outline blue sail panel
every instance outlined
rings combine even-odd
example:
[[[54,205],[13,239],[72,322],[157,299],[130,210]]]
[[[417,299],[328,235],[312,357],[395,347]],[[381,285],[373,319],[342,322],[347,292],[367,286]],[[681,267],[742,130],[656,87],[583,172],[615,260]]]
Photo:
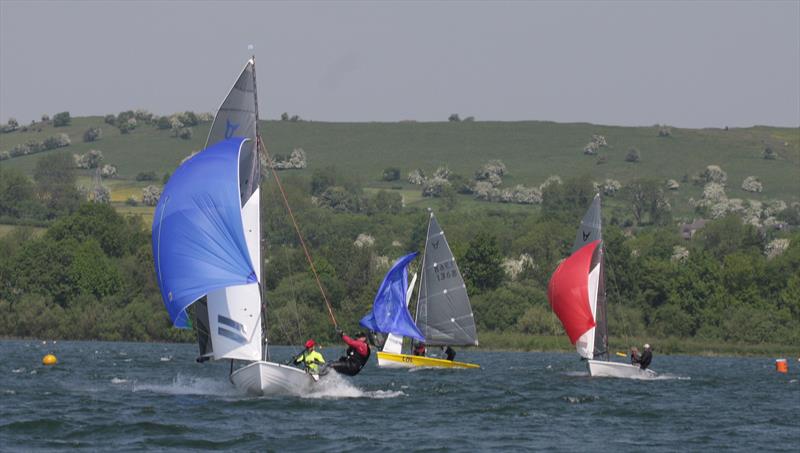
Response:
[[[155,211],[152,229],[152,246],[156,273],[163,300],[174,326],[185,328],[189,326],[186,308],[198,299],[216,289],[237,285],[257,283],[257,277],[245,242],[239,188],[239,154],[247,139],[238,137],[222,141],[202,151],[180,166],[171,177],[160,198]]]
[[[407,264],[416,257],[418,253],[414,252],[401,258],[393,265],[384,278],[374,300],[372,312],[361,319],[360,325],[375,332],[390,333],[416,339],[424,342],[424,337],[413,321],[406,304],[406,295],[408,287],[408,280]]]

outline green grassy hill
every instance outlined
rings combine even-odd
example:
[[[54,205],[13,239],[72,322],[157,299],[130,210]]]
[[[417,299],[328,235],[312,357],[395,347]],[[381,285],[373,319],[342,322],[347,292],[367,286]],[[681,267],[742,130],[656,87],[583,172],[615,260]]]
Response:
[[[588,175],[596,181],[612,178],[625,182],[638,177],[681,180],[700,172],[709,164],[719,164],[728,174],[728,196],[732,198],[800,200],[800,129],[764,127],[732,129],[673,129],[670,137],[659,137],[657,127],[624,127],[543,122],[341,123],[264,121],[262,125],[262,134],[272,154],[289,154],[294,147],[301,147],[307,152],[309,167],[301,173],[332,165],[344,173],[358,174],[365,187],[389,187],[379,179],[385,167],[400,167],[404,179],[408,171],[418,167],[429,173],[442,164],[454,171],[468,177],[488,159],[502,159],[511,174],[504,179],[504,185],[538,185],[551,175],[566,177]],[[82,153],[92,149],[102,150],[106,162],[118,166],[119,178],[110,184],[114,201],[120,202],[147,184],[134,181],[136,173],[154,170],[159,176],[172,171],[185,156],[203,146],[210,122],[196,126],[191,140],[174,138],[169,130],[161,130],[145,125],[126,135],[104,123],[101,117],[74,117],[70,126],[60,128],[44,125],[41,132],[16,132],[0,134],[0,150],[9,150],[16,144],[65,132],[72,138],[72,146],[48,153]],[[680,189],[672,195],[677,213],[691,215],[687,199],[701,195],[702,187],[682,182]],[[607,163],[599,165],[597,157],[583,155],[583,149],[593,134],[603,134],[610,145],[599,152],[607,157]],[[40,154],[4,160],[0,165],[31,172]],[[761,194],[748,193],[740,189],[742,180],[751,175],[759,177],[765,189]],[[92,143],[82,143],[82,134],[90,125],[103,128],[103,139]],[[637,164],[625,162],[624,156],[632,146],[641,151],[641,161]],[[764,160],[760,155],[767,144],[779,155],[778,160]],[[404,189],[417,191],[414,187],[403,183]]]

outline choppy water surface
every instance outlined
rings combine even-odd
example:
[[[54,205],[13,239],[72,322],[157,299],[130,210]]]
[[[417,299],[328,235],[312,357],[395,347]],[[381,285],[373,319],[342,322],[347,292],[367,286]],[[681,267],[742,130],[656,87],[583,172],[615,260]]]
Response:
[[[796,447],[800,431],[800,364],[791,357],[789,375],[775,373],[772,358],[713,358],[656,355],[653,366],[663,377],[650,381],[589,378],[574,354],[459,351],[457,358],[482,364],[483,370],[383,370],[373,362],[356,378],[338,378],[306,397],[254,398],[240,394],[227,382],[228,364],[196,364],[194,345],[81,342],[53,343],[0,341],[0,450],[83,448],[94,450],[144,450],[226,448],[245,450],[433,451],[518,450],[686,450],[725,449],[750,451],[770,449],[783,450]],[[40,365],[42,355],[54,351],[61,362],[53,368]],[[273,359],[286,360],[294,350],[290,348],[273,348]],[[339,347],[322,350],[329,360],[339,356]]]

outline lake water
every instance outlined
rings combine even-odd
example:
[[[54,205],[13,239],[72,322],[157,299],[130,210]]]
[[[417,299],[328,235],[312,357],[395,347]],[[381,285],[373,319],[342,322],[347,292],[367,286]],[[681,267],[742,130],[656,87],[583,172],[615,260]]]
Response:
[[[773,358],[666,356],[656,354],[652,367],[663,374],[659,379],[646,381],[587,377],[582,363],[573,354],[484,352],[459,350],[458,359],[481,364],[482,370],[383,370],[373,362],[356,378],[337,378],[306,397],[253,398],[240,394],[227,382],[228,363],[196,364],[194,345],[93,342],[42,342],[2,341],[0,345],[0,450],[7,451],[83,448],[91,450],[190,450],[197,449],[362,451],[599,450],[667,451],[682,450],[785,450],[797,447],[800,436],[800,366],[796,357],[790,358],[789,374],[776,373]],[[285,360],[294,352],[291,347],[272,348],[273,360]],[[45,368],[39,361],[49,351],[59,357],[59,365]],[[321,350],[329,360],[337,357],[342,348],[334,347]]]

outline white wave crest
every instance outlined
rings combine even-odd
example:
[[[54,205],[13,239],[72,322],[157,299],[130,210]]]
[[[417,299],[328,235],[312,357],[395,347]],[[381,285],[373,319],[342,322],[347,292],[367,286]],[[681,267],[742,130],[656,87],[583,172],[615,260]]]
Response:
[[[402,391],[383,390],[367,391],[363,390],[355,386],[349,380],[334,372],[325,376],[315,385],[310,393],[300,396],[304,398],[321,399],[363,398],[376,399],[383,399],[399,397],[407,395]]]
[[[222,396],[243,396],[227,380],[219,379],[190,377],[178,374],[170,384],[158,384],[134,382],[133,391],[138,392],[144,391],[162,394],[177,395],[199,395]]]
[[[124,379],[115,377],[111,379],[111,383],[114,384],[123,384],[129,382],[127,379]]]

